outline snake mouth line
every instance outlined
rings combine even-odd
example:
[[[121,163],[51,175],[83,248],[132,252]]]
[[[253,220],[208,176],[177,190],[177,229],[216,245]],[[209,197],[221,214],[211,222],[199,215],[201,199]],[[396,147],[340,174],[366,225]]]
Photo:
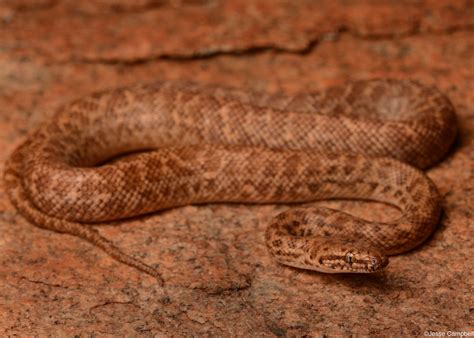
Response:
[[[388,265],[388,259],[382,257],[378,259],[374,257],[366,259],[357,259],[353,258],[351,262],[346,261],[346,256],[333,256],[329,258],[324,258],[324,257],[319,260],[319,263],[326,268],[331,270],[343,272],[352,272],[367,273],[374,272],[380,270],[384,268]]]

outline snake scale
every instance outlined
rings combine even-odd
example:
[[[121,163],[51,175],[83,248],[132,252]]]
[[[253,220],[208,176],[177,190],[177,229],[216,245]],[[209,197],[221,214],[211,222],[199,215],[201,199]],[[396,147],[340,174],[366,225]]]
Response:
[[[99,247],[117,260],[162,280],[161,274],[154,268],[126,254],[97,232],[92,224],[125,218],[184,205],[223,202],[262,203],[292,203],[334,198],[372,200],[394,205],[402,212],[400,218],[391,222],[369,222],[337,210],[315,207],[296,207],[277,215],[266,228],[265,241],[270,253],[278,262],[295,267],[326,272],[375,272],[388,264],[387,256],[408,251],[423,242],[435,229],[441,211],[439,195],[434,185],[421,170],[435,164],[446,154],[456,135],[455,112],[448,98],[435,88],[409,80],[374,79],[354,82],[322,91],[292,95],[268,94],[214,86],[200,86],[196,84],[164,82],[122,88],[96,93],[62,106],[51,119],[40,126],[13,153],[7,162],[4,178],[9,197],[21,214],[38,227],[80,237]],[[106,160],[131,152],[139,152],[113,161]]]

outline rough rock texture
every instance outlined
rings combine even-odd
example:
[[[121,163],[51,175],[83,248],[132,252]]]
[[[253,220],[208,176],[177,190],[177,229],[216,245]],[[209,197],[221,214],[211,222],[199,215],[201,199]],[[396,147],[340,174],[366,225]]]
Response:
[[[289,268],[273,262],[264,247],[263,231],[270,217],[288,206],[211,205],[185,207],[101,227],[101,233],[115,241],[122,249],[161,269],[167,285],[162,290],[151,277],[118,263],[84,241],[31,227],[11,206],[0,182],[0,334],[170,334],[279,336],[337,334],[422,334],[426,331],[472,331],[474,318],[473,279],[474,101],[474,8],[472,1],[304,1],[142,0],[138,1],[0,0],[0,172],[7,157],[24,136],[61,104],[96,90],[152,80],[178,79],[292,93],[370,77],[414,78],[437,86],[449,95],[458,112],[460,136],[449,157],[428,172],[443,196],[444,216],[436,233],[422,247],[410,253],[394,257],[386,271],[373,275],[326,275]],[[399,213],[383,204],[335,201],[318,204],[339,208],[369,219],[389,220]]]

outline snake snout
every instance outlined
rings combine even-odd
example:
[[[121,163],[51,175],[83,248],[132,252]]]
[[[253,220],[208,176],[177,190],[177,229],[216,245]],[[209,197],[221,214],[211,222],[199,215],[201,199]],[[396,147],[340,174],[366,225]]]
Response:
[[[372,256],[369,260],[367,264],[367,268],[369,272],[375,272],[380,270],[384,268],[388,265],[388,260],[387,256],[383,255],[378,255],[376,256]]]

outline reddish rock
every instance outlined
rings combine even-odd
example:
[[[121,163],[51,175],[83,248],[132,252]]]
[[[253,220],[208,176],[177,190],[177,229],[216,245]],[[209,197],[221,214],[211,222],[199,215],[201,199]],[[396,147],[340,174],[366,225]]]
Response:
[[[122,1],[23,0],[0,2],[0,145],[0,172],[9,154],[30,130],[49,117],[60,104],[94,91],[139,82],[159,80],[188,80],[261,90],[294,92],[320,89],[358,79],[377,77],[414,78],[437,86],[449,96],[457,110],[460,134],[456,145],[447,159],[428,172],[443,197],[444,215],[437,231],[424,245],[410,253],[394,257],[385,272],[373,275],[327,275],[284,267],[275,263],[266,252],[262,234],[270,217],[287,206],[214,205],[185,207],[102,227],[98,230],[127,252],[162,270],[167,285],[161,289],[153,278],[118,263],[82,240],[38,229],[18,214],[9,202],[0,182],[0,331],[3,335],[54,333],[59,335],[96,334],[125,335],[198,335],[247,336],[349,334],[423,335],[424,331],[472,331],[473,252],[472,248],[474,160],[473,144],[474,68],[473,64],[474,14],[470,1],[404,1],[394,2],[372,1],[187,1]],[[370,219],[393,219],[399,212],[386,206],[373,203],[333,201],[321,203]]]

